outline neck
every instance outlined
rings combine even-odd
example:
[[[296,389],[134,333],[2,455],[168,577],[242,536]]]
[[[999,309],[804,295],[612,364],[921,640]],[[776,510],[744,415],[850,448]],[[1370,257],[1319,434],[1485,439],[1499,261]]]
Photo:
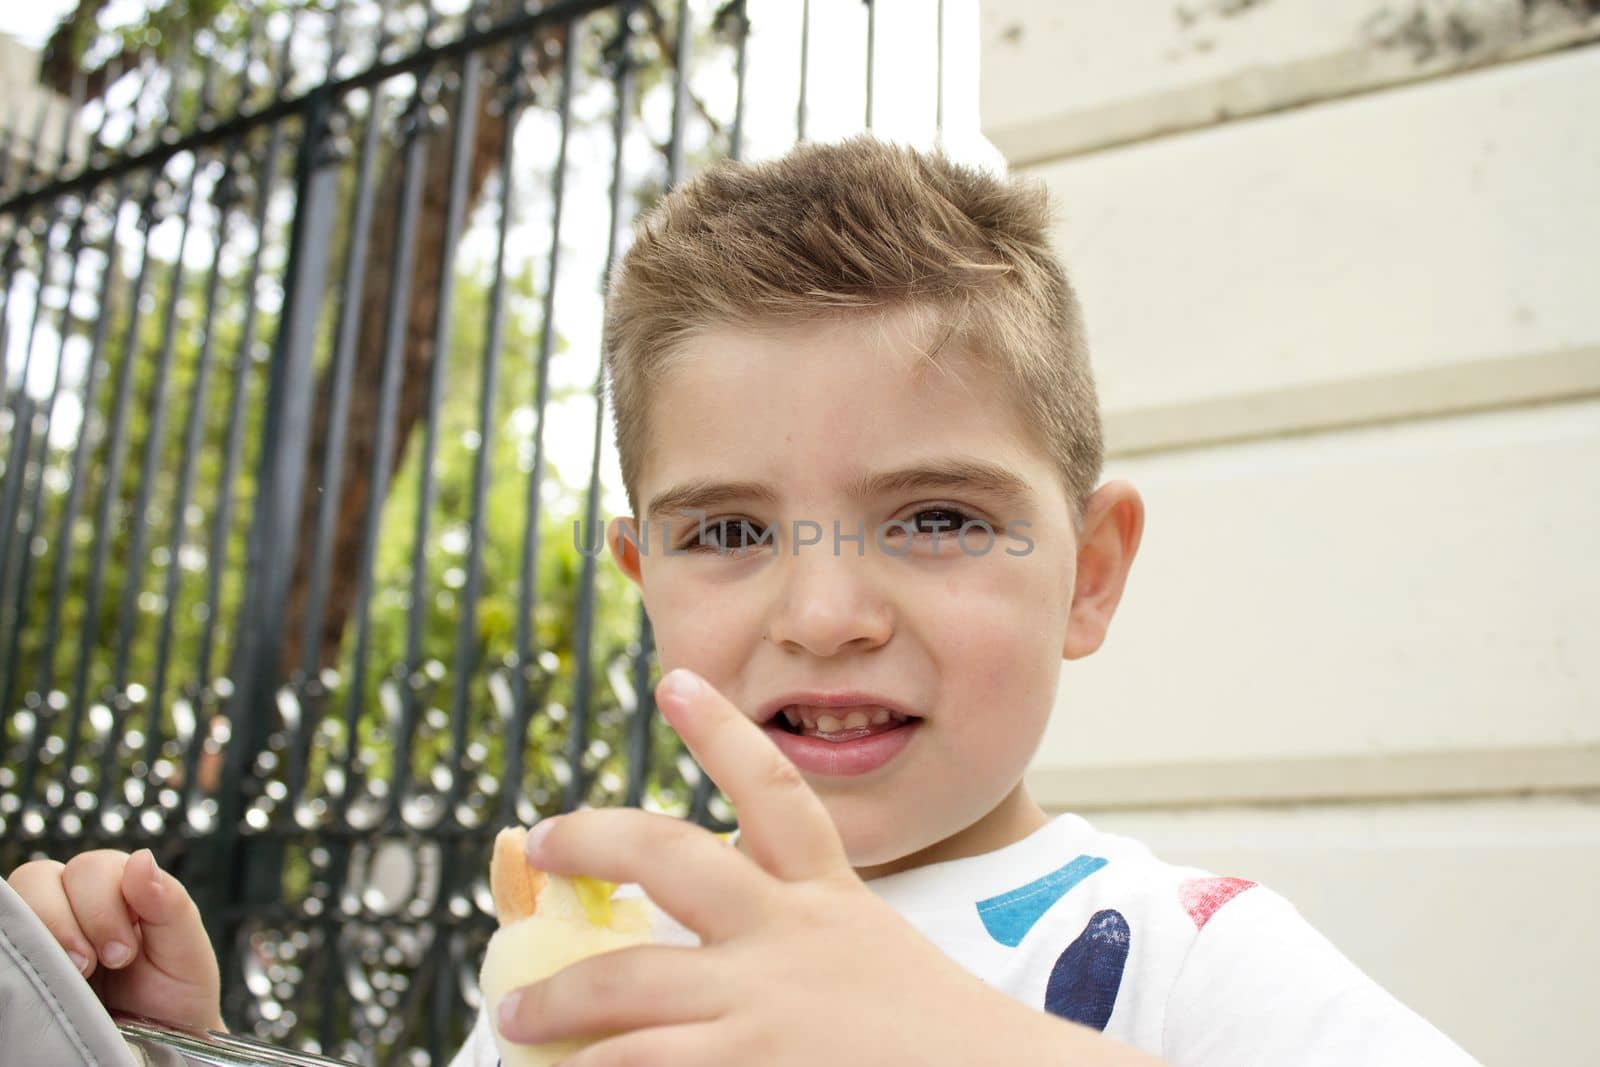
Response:
[[[971,857],[999,849],[1023,839],[1046,824],[1050,819],[1027,793],[1025,787],[1020,783],[994,809],[970,826],[932,845],[886,863],[854,868],[864,881],[936,863]]]

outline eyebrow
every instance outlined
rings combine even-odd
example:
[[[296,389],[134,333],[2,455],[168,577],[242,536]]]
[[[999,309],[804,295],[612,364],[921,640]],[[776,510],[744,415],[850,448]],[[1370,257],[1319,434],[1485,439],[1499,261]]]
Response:
[[[1003,505],[1015,507],[1031,504],[1032,495],[1027,482],[1004,466],[986,461],[963,457],[946,457],[899,469],[869,474],[850,483],[845,490],[849,499],[860,503],[887,494],[932,490],[959,490],[976,491],[998,499]],[[646,519],[661,513],[706,511],[736,500],[756,500],[770,505],[777,503],[777,494],[770,486],[760,482],[722,482],[695,480],[668,489],[650,499],[645,512]]]

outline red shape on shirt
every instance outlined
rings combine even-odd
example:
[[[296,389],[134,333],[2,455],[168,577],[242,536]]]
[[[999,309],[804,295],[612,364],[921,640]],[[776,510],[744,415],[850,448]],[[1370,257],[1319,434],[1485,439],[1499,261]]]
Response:
[[[1233,898],[1258,883],[1240,878],[1220,877],[1191,879],[1182,883],[1179,888],[1181,903],[1196,925],[1197,930],[1203,929],[1216,911]]]

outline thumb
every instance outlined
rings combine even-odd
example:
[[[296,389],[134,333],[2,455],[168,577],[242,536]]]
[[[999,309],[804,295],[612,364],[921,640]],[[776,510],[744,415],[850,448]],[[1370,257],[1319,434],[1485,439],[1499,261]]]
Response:
[[[219,1001],[220,979],[215,955],[196,904],[178,879],[160,868],[148,847],[133,854],[124,867],[122,894],[141,929],[141,959],[176,985],[188,987],[210,1003]],[[208,1018],[194,1021],[220,1030],[220,1019]]]

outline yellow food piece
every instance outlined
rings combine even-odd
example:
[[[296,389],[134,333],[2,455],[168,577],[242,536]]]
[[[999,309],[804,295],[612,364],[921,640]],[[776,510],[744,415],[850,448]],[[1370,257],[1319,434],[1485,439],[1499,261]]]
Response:
[[[570,878],[538,871],[527,864],[522,852],[523,830],[502,830],[491,865],[491,875],[501,927],[489,940],[480,974],[480,986],[503,1067],[551,1067],[599,1038],[555,1042],[542,1045],[519,1045],[501,1037],[496,1013],[501,999],[511,991],[535,983],[584,958],[651,940],[650,904],[642,897],[611,900],[615,884],[587,877]]]
[[[602,926],[609,925],[612,917],[611,897],[618,884],[582,876],[571,878],[580,903],[586,915],[591,923]]]

